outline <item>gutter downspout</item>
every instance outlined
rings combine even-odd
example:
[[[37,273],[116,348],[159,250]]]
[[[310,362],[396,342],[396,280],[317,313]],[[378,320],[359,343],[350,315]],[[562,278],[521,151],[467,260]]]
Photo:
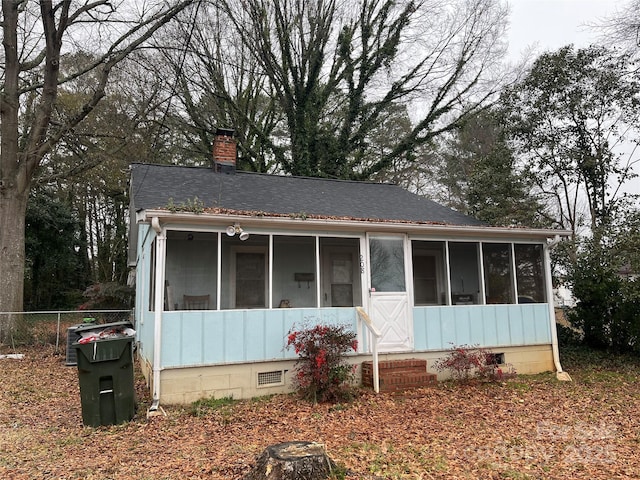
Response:
[[[162,330],[162,320],[164,300],[164,269],[166,246],[166,234],[160,225],[159,217],[152,217],[151,221],[151,225],[156,233],[155,274],[154,316],[154,342],[153,365],[153,390],[152,403],[149,409],[150,412],[158,411],[160,399],[161,352]]]
[[[556,378],[561,381],[572,381],[572,380],[568,373],[563,370],[560,362],[555,314],[555,309],[553,299],[553,291],[551,283],[551,270],[550,251],[561,241],[559,235],[556,235],[554,239],[548,242],[544,249],[546,275],[548,279],[547,284],[547,298],[549,299],[550,321],[552,346],[552,350],[555,368],[556,368]]]

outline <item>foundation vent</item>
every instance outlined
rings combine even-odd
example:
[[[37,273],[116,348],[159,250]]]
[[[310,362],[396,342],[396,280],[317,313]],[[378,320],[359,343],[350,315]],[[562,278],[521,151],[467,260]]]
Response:
[[[485,362],[489,365],[501,365],[505,364],[505,357],[504,353],[490,353],[488,354],[487,355],[487,362]]]
[[[257,384],[258,387],[277,386],[284,385],[284,370],[276,370],[278,371],[260,372],[258,373]]]

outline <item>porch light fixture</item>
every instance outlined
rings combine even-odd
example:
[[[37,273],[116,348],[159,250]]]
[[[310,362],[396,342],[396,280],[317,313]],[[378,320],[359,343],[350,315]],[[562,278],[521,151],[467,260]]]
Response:
[[[243,229],[236,222],[236,224],[228,226],[226,229],[226,234],[231,237],[232,237],[237,234],[239,235],[239,239],[242,241],[246,241],[249,237],[248,233],[243,231]]]

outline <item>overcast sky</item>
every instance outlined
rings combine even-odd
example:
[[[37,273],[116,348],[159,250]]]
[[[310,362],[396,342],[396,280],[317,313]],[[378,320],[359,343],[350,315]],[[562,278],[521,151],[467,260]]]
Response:
[[[578,47],[585,47],[592,43],[596,36],[596,32],[587,26],[609,16],[626,4],[626,0],[510,0],[511,16],[509,39],[509,56],[516,61],[528,47],[535,46],[537,54],[549,50],[554,50],[571,43]]]

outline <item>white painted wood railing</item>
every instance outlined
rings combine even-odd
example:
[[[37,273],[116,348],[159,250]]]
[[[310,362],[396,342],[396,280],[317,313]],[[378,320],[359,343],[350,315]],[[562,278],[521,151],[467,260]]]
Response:
[[[379,393],[379,382],[378,347],[378,343],[381,333],[375,326],[366,312],[362,307],[355,307],[359,318],[367,328],[371,334],[371,351],[373,359],[373,385],[375,393]]]

